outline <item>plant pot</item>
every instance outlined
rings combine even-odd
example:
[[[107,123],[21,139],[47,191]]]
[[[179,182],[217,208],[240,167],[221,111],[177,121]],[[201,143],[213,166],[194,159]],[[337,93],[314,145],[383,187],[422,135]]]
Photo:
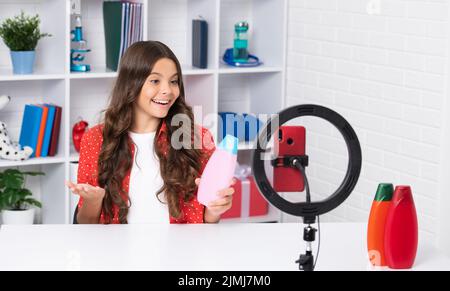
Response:
[[[34,207],[26,210],[3,210],[1,211],[2,219],[3,224],[33,224],[34,220],[34,215],[35,211]]]
[[[11,59],[12,60],[13,72],[15,74],[32,74],[33,72],[34,63],[35,57],[35,51],[10,51]]]

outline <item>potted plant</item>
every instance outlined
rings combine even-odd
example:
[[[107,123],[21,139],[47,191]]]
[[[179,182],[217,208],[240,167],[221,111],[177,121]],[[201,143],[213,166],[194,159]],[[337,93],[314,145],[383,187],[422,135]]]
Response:
[[[22,10],[20,15],[5,20],[0,26],[0,35],[6,45],[10,50],[14,74],[31,74],[33,70],[35,54],[35,49],[39,40],[44,37],[52,35],[45,33],[41,33],[39,28],[40,20],[38,15],[32,16],[26,16]]]
[[[42,207],[41,203],[33,198],[30,190],[24,187],[27,175],[31,176],[44,175],[42,172],[25,172],[15,169],[8,169],[0,173],[0,208],[3,224],[33,224],[34,216],[34,208],[30,207],[31,206]]]

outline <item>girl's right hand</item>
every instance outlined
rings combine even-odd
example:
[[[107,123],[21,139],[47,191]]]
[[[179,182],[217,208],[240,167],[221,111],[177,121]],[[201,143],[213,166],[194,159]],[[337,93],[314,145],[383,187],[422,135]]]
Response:
[[[105,191],[104,189],[97,186],[95,187],[91,185],[87,184],[77,184],[73,183],[70,181],[66,181],[66,184],[69,188],[74,194],[78,195],[87,201],[97,202],[101,202],[103,199],[105,195]]]

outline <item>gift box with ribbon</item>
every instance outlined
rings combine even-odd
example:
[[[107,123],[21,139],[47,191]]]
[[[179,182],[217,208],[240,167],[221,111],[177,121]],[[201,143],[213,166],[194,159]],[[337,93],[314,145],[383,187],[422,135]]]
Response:
[[[243,218],[248,217],[266,215],[268,212],[268,203],[259,191],[255,182],[254,178],[251,174],[251,169],[247,166],[238,166],[235,173],[236,183],[232,186],[234,190],[232,207],[220,217],[222,218],[235,218],[239,217]]]

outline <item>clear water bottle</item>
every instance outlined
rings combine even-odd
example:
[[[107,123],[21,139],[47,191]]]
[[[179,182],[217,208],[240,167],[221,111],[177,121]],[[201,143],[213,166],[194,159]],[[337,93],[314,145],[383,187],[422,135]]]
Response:
[[[247,22],[246,21],[242,21],[240,22],[235,24],[234,46],[233,49],[233,58],[235,62],[247,62],[248,60],[248,29],[249,27]]]

